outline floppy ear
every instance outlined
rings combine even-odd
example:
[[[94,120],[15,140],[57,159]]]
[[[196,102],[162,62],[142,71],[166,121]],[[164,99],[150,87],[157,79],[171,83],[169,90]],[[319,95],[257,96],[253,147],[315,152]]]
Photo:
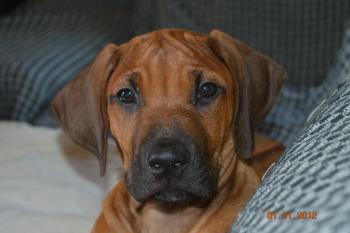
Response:
[[[214,52],[228,67],[237,85],[236,103],[238,104],[238,110],[235,116],[235,131],[236,151],[238,155],[244,158],[251,158],[254,147],[254,130],[272,108],[273,104],[279,93],[283,83],[286,78],[286,72],[282,67],[272,60],[256,51],[244,43],[234,39],[227,34],[218,30],[214,30],[209,33],[209,45]]]
[[[106,90],[109,79],[117,63],[117,45],[109,44],[98,54],[92,63],[80,72],[81,73],[59,92],[52,102],[52,108],[55,115],[64,130],[74,142],[82,146],[95,154],[99,161],[100,174],[104,176],[106,165],[107,145],[107,141],[109,130],[109,125],[107,109],[108,100]]]

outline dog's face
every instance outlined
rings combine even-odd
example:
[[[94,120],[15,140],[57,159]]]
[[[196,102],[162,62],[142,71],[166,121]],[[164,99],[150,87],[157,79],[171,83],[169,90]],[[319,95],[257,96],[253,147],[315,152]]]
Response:
[[[222,32],[215,31],[208,35],[202,35],[182,30],[161,30],[138,37],[119,47],[111,46],[104,49],[89,68],[63,90],[54,102],[54,110],[65,129],[74,140],[97,154],[104,167],[105,159],[106,134],[110,130],[115,139],[120,150],[125,170],[125,181],[129,192],[137,201],[157,200],[163,202],[179,202],[191,199],[209,200],[215,193],[224,173],[234,162],[237,154],[248,158],[253,148],[253,131],[257,124],[267,113],[272,105],[272,101],[280,89],[284,74],[283,70],[275,63],[251,49],[246,45],[234,40]],[[78,96],[77,91],[79,87],[86,92]],[[67,109],[68,104],[73,107]]]
[[[220,170],[218,160],[224,145],[232,135],[232,130],[224,130],[230,127],[232,119],[234,102],[234,87],[230,73],[224,63],[211,51],[206,42],[206,37],[183,31],[169,31],[161,33],[143,35],[120,47],[121,60],[111,77],[108,88],[108,94],[110,101],[108,112],[111,130],[119,145],[123,159],[126,173],[125,180],[129,191],[136,199],[141,201],[151,198],[169,202],[182,200],[192,196],[208,199],[215,191]]]

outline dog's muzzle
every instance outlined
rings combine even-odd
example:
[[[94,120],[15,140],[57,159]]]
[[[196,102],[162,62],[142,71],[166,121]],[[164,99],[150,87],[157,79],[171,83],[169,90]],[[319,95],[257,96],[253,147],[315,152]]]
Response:
[[[141,147],[140,153],[136,156],[134,161],[130,170],[126,175],[126,183],[130,194],[138,201],[144,202],[150,199],[154,199],[163,202],[180,202],[192,199],[199,199],[203,201],[210,199],[216,190],[217,180],[217,176],[213,171],[209,157],[206,151],[205,146],[195,142],[192,137],[180,130],[166,131],[159,130],[149,135]]]

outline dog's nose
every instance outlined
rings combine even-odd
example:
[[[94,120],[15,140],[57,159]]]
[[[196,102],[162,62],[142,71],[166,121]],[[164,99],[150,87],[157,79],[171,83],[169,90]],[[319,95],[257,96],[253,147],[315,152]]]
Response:
[[[148,159],[148,166],[152,174],[157,177],[162,177],[170,175],[180,175],[187,163],[188,159],[190,153],[184,145],[175,140],[162,140],[156,144],[152,149],[152,153],[150,155]]]
[[[157,154],[153,154],[151,155],[148,163],[149,163],[150,170],[153,175],[158,176],[165,176],[173,173],[178,172],[186,165],[186,160],[183,155],[179,154],[168,153],[164,152],[164,153]]]

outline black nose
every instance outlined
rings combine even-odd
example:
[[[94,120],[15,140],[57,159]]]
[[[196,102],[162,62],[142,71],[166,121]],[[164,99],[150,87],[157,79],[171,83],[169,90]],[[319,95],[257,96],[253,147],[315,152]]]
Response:
[[[148,159],[148,166],[150,171],[154,176],[158,177],[162,177],[172,175],[180,175],[184,169],[187,163],[190,154],[188,149],[180,142],[176,140],[172,139],[162,139],[157,142],[152,148],[151,153]]]

